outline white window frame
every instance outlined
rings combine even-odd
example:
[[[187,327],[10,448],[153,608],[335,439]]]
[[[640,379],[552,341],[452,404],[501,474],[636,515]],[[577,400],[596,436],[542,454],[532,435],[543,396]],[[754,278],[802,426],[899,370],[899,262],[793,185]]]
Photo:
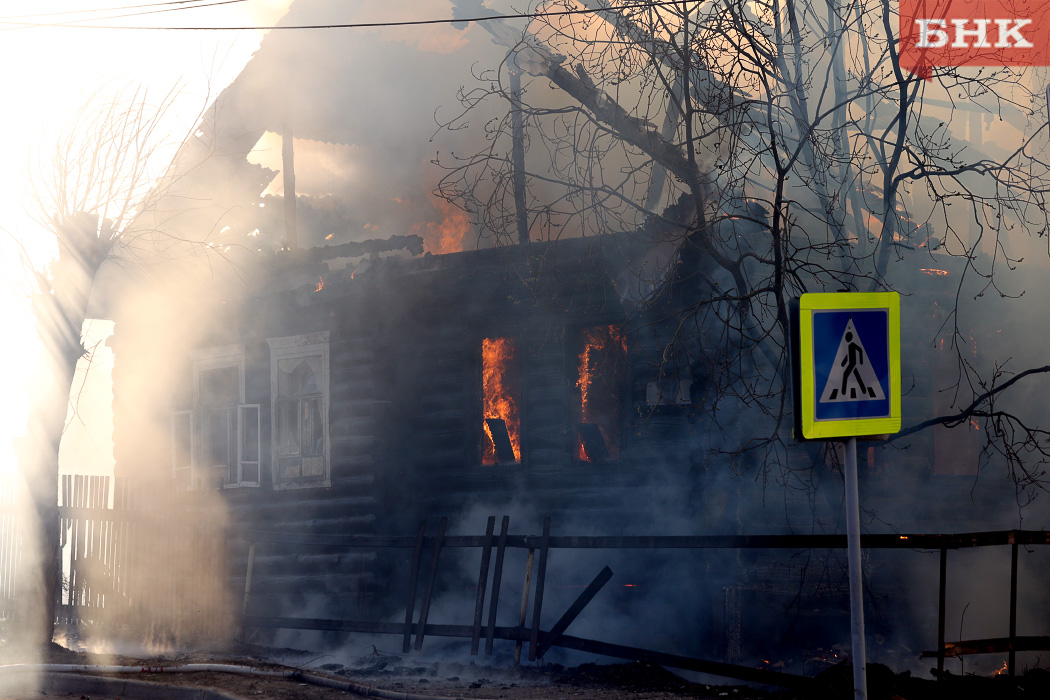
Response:
[[[331,460],[329,408],[330,404],[330,372],[329,331],[266,339],[270,348],[271,360],[271,473],[274,490],[288,490],[304,488],[323,488],[331,486]],[[278,366],[280,360],[321,356],[321,371],[320,384],[323,439],[322,474],[310,477],[300,477],[295,480],[281,479],[279,475],[277,409],[278,397]]]
[[[191,410],[184,410],[180,411],[172,411],[171,417],[172,473],[173,480],[184,482],[187,486],[191,486],[195,482],[193,477],[195,461],[194,452],[197,441],[195,423],[195,412]],[[183,420],[187,422],[189,443],[187,452],[185,456],[188,462],[180,464],[179,435],[177,423]]]
[[[262,470],[261,404],[246,404],[242,403],[237,406],[237,475],[236,483],[227,486],[254,487],[260,486]],[[255,410],[255,433],[256,437],[255,460],[247,460],[243,453],[246,417],[245,415],[248,410]],[[244,477],[245,471],[244,467],[249,464],[255,466],[256,480],[249,480]]]
[[[228,422],[228,431],[236,431],[236,435],[228,435],[228,441],[235,439],[237,444],[236,453],[229,456],[231,463],[226,465],[221,483],[223,488],[258,487],[261,480],[249,481],[244,480],[243,458],[241,454],[243,430],[242,415],[246,408],[261,409],[260,404],[245,404],[245,356],[243,343],[200,349],[191,354],[193,365],[193,418],[191,422],[192,459],[191,488],[206,488],[214,482],[210,470],[222,465],[204,465],[204,412],[201,406],[201,377],[205,372],[232,367],[237,370],[238,382],[238,399]],[[261,435],[257,454],[261,457]],[[262,474],[260,465],[257,473]],[[229,479],[232,472],[235,478]]]

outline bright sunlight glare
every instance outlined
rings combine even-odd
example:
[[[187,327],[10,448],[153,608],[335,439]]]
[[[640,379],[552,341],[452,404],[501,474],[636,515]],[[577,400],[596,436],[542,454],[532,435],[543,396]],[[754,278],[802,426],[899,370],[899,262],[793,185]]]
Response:
[[[15,441],[24,433],[33,386],[33,370],[41,353],[30,302],[33,289],[40,289],[36,272],[44,271],[56,252],[54,239],[38,222],[44,215],[34,197],[32,182],[48,176],[37,167],[42,155],[53,152],[55,138],[89,96],[145,88],[149,100],[157,104],[174,89],[179,96],[165,116],[170,133],[157,135],[162,142],[188,130],[197,115],[242,69],[263,38],[260,32],[227,32],[90,29],[68,26],[28,26],[32,24],[93,23],[108,25],[163,26],[262,26],[275,24],[287,11],[292,0],[251,0],[208,7],[121,17],[149,9],[113,10],[135,4],[103,0],[37,0],[32,3],[10,0],[0,0],[0,63],[5,66],[6,107],[0,115],[0,128],[6,137],[0,172],[0,318],[4,330],[0,344],[0,362],[9,370],[4,402],[0,406],[0,473],[16,470]],[[104,371],[96,382],[85,378],[79,402],[85,406],[99,404],[91,392],[108,392],[109,376]],[[104,348],[98,329],[108,327],[102,324],[85,345]],[[103,463],[112,461],[111,448],[93,450]],[[85,421],[70,420],[71,431],[84,426]],[[88,363],[78,369],[78,380]]]

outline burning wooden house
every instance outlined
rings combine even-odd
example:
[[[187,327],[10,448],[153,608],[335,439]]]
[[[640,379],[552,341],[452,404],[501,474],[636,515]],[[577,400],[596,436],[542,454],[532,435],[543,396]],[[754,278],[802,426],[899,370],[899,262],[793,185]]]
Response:
[[[620,274],[634,243],[628,236],[579,239],[441,255],[371,255],[335,270],[288,252],[289,265],[275,267],[269,283],[238,299],[207,296],[184,310],[188,317],[212,320],[180,335],[156,334],[142,315],[118,319],[114,341],[118,473],[141,475],[148,466],[166,489],[219,489],[233,540],[262,531],[297,537],[361,534],[408,534],[427,519],[477,520],[478,512],[549,516],[573,534],[747,534],[783,532],[792,521],[833,526],[842,492],[833,478],[817,479],[814,490],[770,489],[754,480],[733,478],[730,460],[712,460],[710,419],[704,409],[713,379],[667,350],[680,318],[660,302],[678,287],[673,264],[645,307],[632,303]],[[402,603],[396,571],[406,562],[370,553],[297,550],[253,557],[252,610],[272,615],[367,619],[392,612]],[[750,633],[741,612],[763,604],[790,606],[806,565],[748,552],[729,561],[708,557],[701,604],[683,618],[690,629],[703,629],[717,653],[738,659],[769,641]],[[862,451],[866,503],[889,507],[903,483],[959,498],[971,480],[939,478],[928,453],[945,447],[925,441],[903,456],[876,446]],[[915,532],[960,528],[953,515],[930,510],[896,521]],[[817,633],[836,610],[809,608],[794,623],[798,635]],[[231,546],[230,574],[235,591],[245,584],[246,552]],[[834,578],[825,573],[803,590],[804,596],[836,596]],[[995,495],[986,494],[966,514],[970,530],[979,512],[994,513]],[[956,471],[971,469],[958,458],[976,458],[955,438]],[[905,583],[890,574],[878,595],[888,595]],[[658,572],[669,564],[646,555],[635,559]],[[619,592],[636,596],[655,587],[651,584]],[[133,437],[153,433],[152,450]],[[744,413],[731,423],[744,434]],[[170,427],[170,435],[156,434],[155,423]],[[913,371],[937,362],[930,354]],[[818,460],[833,467],[834,451]],[[908,313],[913,327],[926,322]],[[803,446],[799,459],[814,459]]]
[[[731,288],[732,280],[702,255],[672,206],[633,231],[465,250],[466,215],[433,196],[411,163],[412,192],[383,192],[366,178],[310,181],[309,162],[369,146],[370,132],[342,117],[349,97],[279,70],[286,91],[268,91],[274,68],[305,48],[270,38],[253,64],[216,104],[216,115],[183,150],[182,162],[204,159],[203,174],[172,187],[172,200],[203,202],[174,223],[220,249],[222,233],[260,243],[250,273],[231,265],[248,283],[195,292],[185,283],[165,295],[163,316],[147,302],[116,312],[115,439],[118,474],[158,476],[164,488],[221,491],[233,535],[262,530],[301,536],[412,533],[421,520],[518,512],[555,519],[574,534],[742,534],[837,531],[842,489],[833,446],[787,443],[774,470],[747,446],[758,422],[775,423],[768,406],[783,397],[782,386],[742,386],[759,375],[743,365],[765,363],[775,378],[785,355],[763,355],[756,341],[744,356],[733,353],[748,333],[704,306],[698,284]],[[798,638],[816,635],[840,612],[820,599],[840,601],[844,591],[834,557],[788,561],[751,553],[697,562],[670,587],[691,606],[669,625],[670,634],[711,641],[718,653],[736,659],[781,639],[780,632],[747,632],[741,618],[754,605],[794,611]],[[1002,528],[1013,494],[1012,484],[970,493],[978,469],[977,430],[967,423],[910,439],[907,450],[868,444],[861,454],[863,498],[872,511],[892,512],[887,529],[920,532]],[[324,608],[322,617],[366,618],[398,607],[390,597],[392,562],[368,553],[295,551],[292,556],[255,557],[252,604],[277,616]],[[953,354],[935,342],[956,261],[924,252],[904,252],[894,272],[921,303],[904,305],[905,335],[915,338],[905,359],[905,423],[952,410],[942,393]],[[723,238],[739,242],[766,214],[725,217]],[[315,52],[355,80],[364,79],[330,43]],[[377,225],[350,205],[370,197],[375,208],[396,211]],[[891,571],[879,595],[892,598],[911,583]],[[248,561],[237,553],[229,569],[242,586]],[[921,499],[923,508],[901,508],[902,494]],[[311,109],[284,115],[277,106],[311,104]],[[686,579],[703,593],[683,595]],[[375,109],[376,122],[398,109]]]
[[[667,489],[666,473],[684,485],[694,467],[688,446],[695,418],[690,379],[652,361],[654,332],[631,331],[630,310],[615,286],[603,248],[615,250],[615,241],[579,239],[518,249],[495,249],[439,256],[379,258],[335,272],[301,272],[310,282],[293,288],[267,289],[224,305],[210,325],[182,348],[181,369],[167,385],[171,414],[170,485],[180,489],[221,488],[228,501],[233,529],[279,529],[289,533],[332,534],[400,531],[426,517],[461,514],[477,503],[518,504],[539,513],[562,512],[636,528],[646,488]],[[116,336],[118,406],[130,406],[131,358],[144,351],[118,321]],[[117,438],[140,430],[141,411],[117,412]],[[142,453],[118,452],[118,469],[130,474]],[[326,565],[317,572],[323,591],[332,570]],[[307,594],[310,584],[297,577],[295,586]],[[689,503],[689,493],[679,493],[679,507]]]

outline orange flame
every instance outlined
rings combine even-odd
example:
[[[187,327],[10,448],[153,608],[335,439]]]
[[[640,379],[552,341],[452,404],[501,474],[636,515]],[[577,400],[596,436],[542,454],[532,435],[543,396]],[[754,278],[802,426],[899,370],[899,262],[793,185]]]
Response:
[[[580,422],[598,425],[606,440],[610,455],[615,458],[618,452],[617,442],[610,433],[614,433],[618,436],[618,416],[610,416],[603,402],[596,397],[594,391],[598,383],[617,382],[617,377],[605,376],[609,367],[609,353],[616,350],[622,353],[619,357],[625,357],[627,351],[626,338],[615,325],[590,327],[583,331],[584,348],[579,357],[579,377],[576,384],[580,391]],[[595,461],[587,453],[583,440],[577,436],[576,458],[583,461]]]
[[[949,272],[945,270],[933,268],[920,268],[919,271],[925,274],[933,276],[945,276],[949,275]]]
[[[1007,672],[1009,668],[1007,660],[1003,660],[1002,665],[1000,668],[993,672],[993,676],[1001,675]]]
[[[323,277],[319,277],[319,281],[314,290],[315,293],[323,290],[325,286],[324,278]]]
[[[513,338],[487,338],[482,340],[482,371],[483,419],[502,419],[506,425],[515,460],[520,460],[520,386],[518,380],[518,350],[517,343]],[[493,443],[494,439],[487,423],[483,422],[485,435],[482,460],[482,464],[496,464],[498,460]]]
[[[440,222],[433,222],[429,221],[414,225],[410,231],[423,237],[425,248],[433,254],[444,254],[463,251],[467,234],[471,231],[471,221],[465,212],[443,199],[431,196],[432,203],[444,219]]]

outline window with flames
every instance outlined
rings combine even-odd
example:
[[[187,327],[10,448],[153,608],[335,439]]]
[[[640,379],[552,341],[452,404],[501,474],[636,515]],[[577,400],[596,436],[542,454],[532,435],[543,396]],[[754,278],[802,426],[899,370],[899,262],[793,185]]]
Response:
[[[622,329],[616,325],[603,325],[584,328],[580,333],[576,358],[576,375],[575,386],[578,392],[574,404],[574,459],[594,463],[619,459],[623,413],[623,395],[627,374],[627,341]]]
[[[519,342],[515,338],[505,337],[482,339],[482,416],[481,461],[483,465],[512,464],[521,462],[521,379]]]

